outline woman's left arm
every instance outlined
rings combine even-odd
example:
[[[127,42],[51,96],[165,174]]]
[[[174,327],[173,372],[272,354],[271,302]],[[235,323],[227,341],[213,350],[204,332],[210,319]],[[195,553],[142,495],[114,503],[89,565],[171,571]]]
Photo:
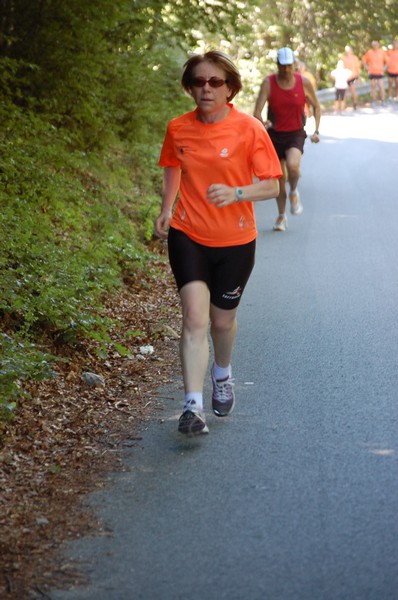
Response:
[[[243,187],[232,187],[222,184],[214,184],[210,185],[207,192],[207,196],[209,203],[221,207],[227,206],[236,202],[251,201],[251,202],[272,199],[277,197],[279,193],[279,180],[276,178],[268,178]]]

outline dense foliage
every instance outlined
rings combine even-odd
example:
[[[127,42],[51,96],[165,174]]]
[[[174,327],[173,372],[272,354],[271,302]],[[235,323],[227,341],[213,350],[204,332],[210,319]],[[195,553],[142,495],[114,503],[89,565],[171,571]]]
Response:
[[[217,46],[227,51],[240,65],[245,86],[240,103],[250,111],[263,73],[273,68],[276,48],[289,43],[326,85],[328,73],[345,44],[350,42],[360,55],[375,38],[386,44],[393,38],[398,9],[394,0],[387,0],[384,5],[372,0],[366,3],[326,0],[284,0],[268,3],[257,0],[222,2],[218,0],[92,0],[83,3],[77,0],[0,0],[0,122],[0,246],[0,401],[6,414],[23,391],[23,379],[51,376],[53,359],[46,350],[48,337],[61,343],[75,343],[80,335],[99,336],[106,351],[108,325],[100,316],[101,299],[122,283],[125,273],[136,274],[145,266],[153,219],[158,209],[161,181],[157,160],[167,120],[191,107],[191,101],[181,93],[179,82],[181,68],[189,52]]]

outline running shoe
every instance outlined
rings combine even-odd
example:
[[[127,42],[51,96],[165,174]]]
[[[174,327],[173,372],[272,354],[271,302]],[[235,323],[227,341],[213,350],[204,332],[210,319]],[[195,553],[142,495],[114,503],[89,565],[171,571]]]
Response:
[[[203,414],[189,410],[185,410],[182,414],[179,419],[178,428],[178,432],[190,436],[203,434],[207,434],[209,431]]]
[[[289,201],[290,199],[291,206],[290,210],[293,215],[297,216],[303,213],[303,206],[301,202],[299,192],[296,190],[294,193],[290,192],[289,197]],[[296,199],[293,203],[292,199],[295,195]]]
[[[222,380],[216,380],[213,374],[213,368],[211,372],[213,386],[212,401],[212,408],[215,415],[219,417],[223,417],[227,416],[232,412],[235,402],[234,385],[232,377],[228,377]]]
[[[288,224],[286,216],[284,214],[283,218],[282,216],[279,216],[275,222],[273,229],[275,231],[286,231],[288,227]]]

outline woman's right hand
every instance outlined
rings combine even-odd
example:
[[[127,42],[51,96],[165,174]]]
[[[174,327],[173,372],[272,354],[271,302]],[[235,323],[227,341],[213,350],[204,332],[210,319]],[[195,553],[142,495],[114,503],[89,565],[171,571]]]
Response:
[[[168,235],[169,226],[171,218],[171,216],[170,215],[161,213],[157,219],[155,221],[155,234],[159,237],[163,239],[166,239]]]

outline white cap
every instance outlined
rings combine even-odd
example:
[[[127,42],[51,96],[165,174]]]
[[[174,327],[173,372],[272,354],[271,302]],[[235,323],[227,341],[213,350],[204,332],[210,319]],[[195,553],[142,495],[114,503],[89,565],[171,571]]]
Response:
[[[284,48],[279,49],[277,53],[277,59],[279,64],[284,65],[291,65],[295,63],[295,57],[293,52],[290,48],[286,47],[282,47]]]

